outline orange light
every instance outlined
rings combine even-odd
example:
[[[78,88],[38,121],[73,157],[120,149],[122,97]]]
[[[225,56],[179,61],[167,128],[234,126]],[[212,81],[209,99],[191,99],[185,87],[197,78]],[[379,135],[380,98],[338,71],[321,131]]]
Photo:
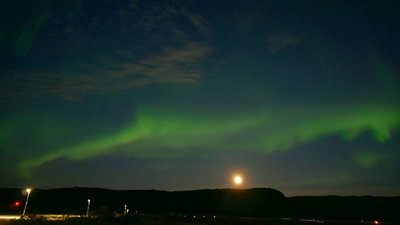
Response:
[[[375,220],[372,222],[375,224],[379,224],[379,221]]]
[[[241,185],[243,181],[243,178],[239,175],[237,175],[233,177],[233,181],[235,185]]]

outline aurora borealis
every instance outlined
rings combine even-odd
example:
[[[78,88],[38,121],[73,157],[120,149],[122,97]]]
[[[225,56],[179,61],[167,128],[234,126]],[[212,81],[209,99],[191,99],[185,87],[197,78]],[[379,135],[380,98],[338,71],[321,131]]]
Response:
[[[286,195],[400,195],[400,141],[400,44],[400,3],[393,1],[196,1],[140,1],[77,1],[21,1],[5,1],[1,10],[0,57],[0,187],[38,187],[42,188],[84,186],[124,189],[150,189],[179,190],[232,187],[229,180],[232,173],[239,172],[245,176],[244,188],[269,186],[278,189]]]

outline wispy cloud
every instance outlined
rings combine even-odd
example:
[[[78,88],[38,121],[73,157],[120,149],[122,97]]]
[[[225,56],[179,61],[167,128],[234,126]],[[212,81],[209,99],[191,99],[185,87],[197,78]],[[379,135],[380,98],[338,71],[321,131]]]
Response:
[[[111,72],[110,74],[120,77],[130,77],[138,74],[141,75],[152,82],[173,82],[180,83],[195,82],[202,78],[203,73],[199,64],[201,60],[205,58],[210,51],[209,47],[202,46],[198,44],[190,44],[181,49],[174,49],[170,48],[166,49],[162,55],[158,55],[139,61],[141,62],[136,63],[118,64],[119,70]]]
[[[271,36],[266,39],[266,41],[267,47],[271,54],[277,53],[283,50],[292,45],[297,44],[300,40],[300,38],[296,36],[290,35],[274,35],[276,36]]]
[[[96,94],[108,92],[119,92],[157,83],[192,83],[201,80],[204,75],[204,69],[201,62],[208,56],[212,48],[206,44],[210,30],[206,21],[202,16],[187,9],[188,2],[157,2],[144,4],[136,0],[131,0],[111,5],[110,13],[106,15],[101,11],[102,7],[86,10],[80,2],[66,3],[60,6],[60,15],[53,12],[52,5],[40,11],[41,19],[33,22],[16,42],[20,56],[32,53],[21,60],[28,66],[13,65],[0,65],[0,98],[31,97],[58,96],[68,99],[79,99],[86,95]],[[122,36],[117,45],[109,42],[109,36],[103,33],[112,32],[114,36]],[[52,60],[41,63],[30,56],[47,58],[56,58],[57,63],[52,64]],[[31,49],[32,42],[40,29],[42,40],[38,40],[35,49]],[[48,23],[46,27],[41,28],[44,22]],[[104,42],[109,46],[105,51]]]
[[[210,31],[209,27],[205,19],[201,16],[197,14],[189,14],[188,17],[193,26],[202,33],[209,33]]]
[[[212,48],[198,43],[189,43],[179,48],[166,48],[158,54],[153,55],[143,59],[135,61],[129,58],[129,52],[125,54],[128,56],[123,62],[117,61],[111,58],[107,58],[93,62],[70,66],[75,68],[68,71],[63,70],[57,71],[33,71],[28,74],[10,71],[9,74],[2,83],[6,85],[0,93],[1,98],[20,96],[39,97],[53,95],[60,96],[69,99],[77,99],[86,94],[93,94],[107,92],[117,92],[157,83],[179,83],[183,84],[196,82],[202,79],[204,75],[203,68],[201,65],[202,60],[207,57]]]

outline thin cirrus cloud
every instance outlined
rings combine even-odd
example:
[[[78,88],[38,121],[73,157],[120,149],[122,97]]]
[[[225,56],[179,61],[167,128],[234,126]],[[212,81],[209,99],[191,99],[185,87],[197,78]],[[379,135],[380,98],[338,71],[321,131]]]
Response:
[[[279,52],[289,47],[289,46],[297,44],[300,40],[300,38],[296,36],[292,35],[273,35],[275,36],[271,36],[266,39],[267,48],[271,54],[274,54]]]
[[[94,94],[106,92],[118,92],[156,83],[179,83],[183,84],[196,82],[202,79],[204,74],[201,63],[208,55],[211,51],[211,47],[197,43],[189,43],[179,48],[166,48],[160,53],[132,62],[128,59],[123,62],[107,59],[89,63],[82,63],[77,66],[72,64],[70,70],[50,71],[34,71],[27,75],[23,72],[13,71],[9,71],[10,76],[1,79],[6,79],[2,84],[7,84],[1,92],[2,98],[19,96],[28,97],[59,96],[68,99],[78,99],[87,94]]]
[[[128,77],[133,74],[139,74],[149,79],[154,82],[173,82],[182,83],[198,81],[203,75],[200,64],[201,60],[205,58],[210,51],[210,48],[196,44],[190,44],[181,49],[166,49],[162,55],[157,55],[143,60],[137,63],[130,64],[132,63],[116,65],[121,69],[115,73],[114,76],[124,77]]]

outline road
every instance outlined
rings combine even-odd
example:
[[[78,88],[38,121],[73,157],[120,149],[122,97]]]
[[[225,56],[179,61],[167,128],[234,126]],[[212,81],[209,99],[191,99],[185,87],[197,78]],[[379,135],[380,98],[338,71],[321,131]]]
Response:
[[[49,220],[61,220],[66,218],[77,217],[81,217],[81,215],[73,215],[55,214],[35,214],[35,217],[39,217],[46,218]],[[0,225],[1,225],[10,220],[12,220],[21,219],[21,215],[0,215]]]

